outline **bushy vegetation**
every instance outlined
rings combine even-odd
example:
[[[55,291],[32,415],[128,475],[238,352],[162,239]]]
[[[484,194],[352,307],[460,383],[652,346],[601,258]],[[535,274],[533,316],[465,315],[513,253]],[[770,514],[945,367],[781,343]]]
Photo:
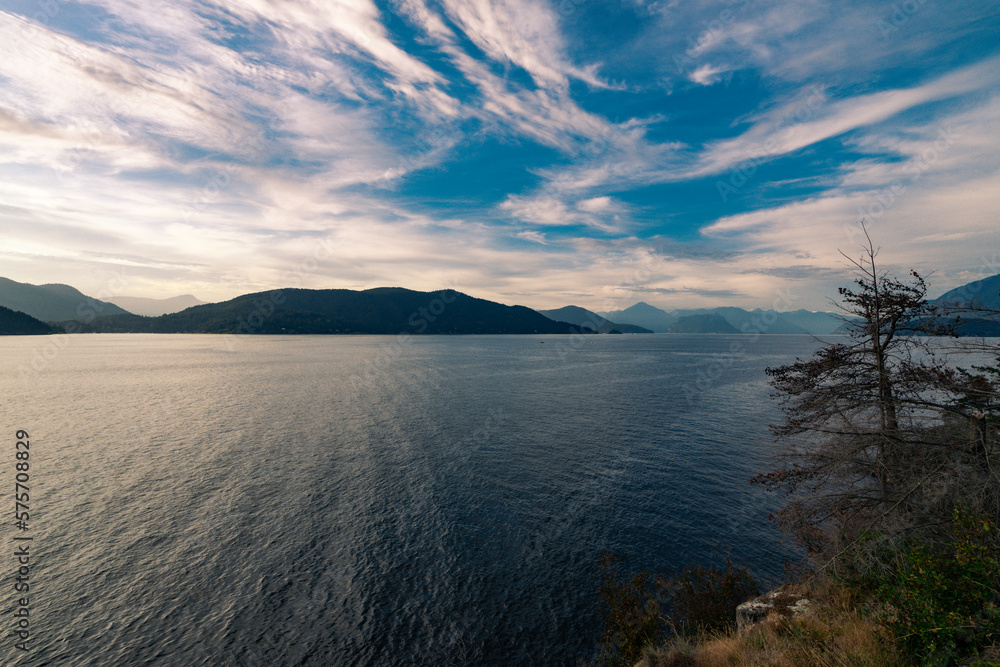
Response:
[[[727,560],[725,569],[698,566],[687,569],[675,577],[653,576],[646,572],[640,572],[630,577],[623,577],[619,561],[609,553],[602,558],[603,581],[600,589],[601,609],[604,627],[598,664],[604,667],[633,666],[641,657],[645,648],[661,644],[669,639],[691,638],[735,628],[736,606],[759,593],[758,585],[746,569],[737,567]]]
[[[648,572],[640,572],[626,578],[622,574],[618,560],[612,554],[605,554],[601,561],[603,579],[600,589],[600,605],[604,627],[601,639],[601,653],[597,664],[608,667],[631,666],[640,657],[643,648],[659,643],[666,638],[667,625],[664,616],[664,600],[657,579],[652,578]]]
[[[989,517],[975,516],[957,507],[949,532],[949,539],[942,545],[908,544],[898,556],[896,566],[882,578],[875,593],[885,604],[883,621],[904,654],[919,659],[923,664],[946,665],[1000,642],[1000,545],[997,540],[997,522]]]
[[[758,584],[745,568],[739,568],[727,559],[725,569],[697,566],[687,569],[679,576],[665,583],[673,604],[672,620],[677,634],[684,636],[694,636],[724,631],[735,627],[736,607],[760,593]]]
[[[846,589],[833,586],[815,578],[807,585],[785,586],[814,601],[814,611],[806,616],[795,618],[771,616],[742,633],[732,629],[691,638],[676,638],[662,646],[645,650],[640,663],[643,667],[719,667],[735,665],[765,665],[771,667],[893,667],[901,664],[892,642],[884,642],[880,626],[860,612],[858,602]]]
[[[732,665],[802,667],[914,667],[968,664],[984,667],[1000,666],[1000,653],[976,659],[1000,643],[1000,555],[990,541],[997,530],[996,523],[958,511],[952,529],[953,541],[934,550],[918,543],[899,555],[897,569],[862,580],[813,573],[803,583],[786,585],[785,590],[812,600],[812,612],[791,618],[775,614],[741,633],[734,628],[730,593],[738,588],[745,572],[731,567],[700,579],[712,583],[704,587],[696,613],[712,610],[708,615],[720,621],[710,630],[693,622],[666,592],[681,581],[691,584],[699,578],[689,569],[668,586],[663,578],[641,573],[628,579],[621,575],[619,564],[606,557],[603,590],[605,629],[598,665],[632,667],[719,667]],[[753,596],[750,589],[735,597]],[[715,615],[723,607],[728,613]]]

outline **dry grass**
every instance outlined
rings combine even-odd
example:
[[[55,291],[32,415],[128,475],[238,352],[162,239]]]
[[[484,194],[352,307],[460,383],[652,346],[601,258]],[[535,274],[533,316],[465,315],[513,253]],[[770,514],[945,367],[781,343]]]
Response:
[[[823,583],[815,583],[800,587],[799,591],[817,603],[806,616],[791,620],[774,615],[741,634],[735,631],[706,637],[696,640],[680,640],[664,648],[647,652],[640,664],[644,667],[719,667],[732,665],[790,667],[894,667],[901,664],[892,646],[876,626],[861,616],[847,593]]]

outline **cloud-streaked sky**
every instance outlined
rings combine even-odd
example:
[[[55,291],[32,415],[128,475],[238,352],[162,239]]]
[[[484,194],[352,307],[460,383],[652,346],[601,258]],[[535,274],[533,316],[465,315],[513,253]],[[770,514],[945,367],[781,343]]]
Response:
[[[391,285],[428,290],[450,287],[485,298],[543,308],[574,304],[606,311],[642,300],[664,308],[705,305],[826,309],[825,299],[850,277],[840,251],[858,255],[857,221],[865,216],[886,268],[931,273],[932,294],[1000,271],[1000,6],[995,0],[862,2],[847,0],[439,0],[173,0],[164,4],[134,0],[0,0],[0,275],[24,282],[72,284],[87,293],[166,297],[188,292],[209,301],[284,286],[363,288]]]

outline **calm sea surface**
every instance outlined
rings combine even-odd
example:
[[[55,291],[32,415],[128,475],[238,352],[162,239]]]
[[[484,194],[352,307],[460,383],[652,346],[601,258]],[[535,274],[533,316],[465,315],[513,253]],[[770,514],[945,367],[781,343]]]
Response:
[[[7,505],[3,530],[0,664],[21,665],[571,665],[592,655],[599,628],[596,605],[600,554],[612,550],[631,568],[670,573],[695,562],[719,566],[728,555],[772,583],[795,553],[766,520],[778,500],[747,484],[748,477],[766,468],[771,439],[766,426],[779,418],[763,369],[811,354],[818,344],[807,336],[489,336],[475,337],[241,337],[186,335],[79,335],[1,338],[0,482]],[[30,652],[14,648],[14,535],[30,536]],[[30,530],[12,526],[16,429],[30,433]]]

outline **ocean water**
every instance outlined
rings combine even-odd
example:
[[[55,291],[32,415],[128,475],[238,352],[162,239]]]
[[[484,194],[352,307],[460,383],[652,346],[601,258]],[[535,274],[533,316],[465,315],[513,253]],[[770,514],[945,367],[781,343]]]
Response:
[[[720,565],[727,556],[772,583],[798,554],[766,520],[780,500],[747,483],[767,466],[772,439],[766,426],[780,418],[763,370],[811,354],[818,344],[808,336],[617,336],[321,337],[158,335],[0,337],[0,368],[3,372],[0,475],[9,508],[3,530],[0,663],[12,665],[569,665],[592,656],[600,629],[596,605],[600,554],[611,550],[628,568],[670,573],[693,563]],[[17,649],[15,635],[15,536],[30,536],[30,650]],[[27,532],[13,526],[16,430],[30,434],[30,520]]]

